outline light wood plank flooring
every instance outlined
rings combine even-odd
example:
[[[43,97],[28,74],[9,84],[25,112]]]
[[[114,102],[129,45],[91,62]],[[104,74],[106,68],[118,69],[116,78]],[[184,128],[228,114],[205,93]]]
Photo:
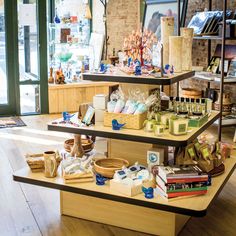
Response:
[[[33,236],[41,235],[58,236],[62,235],[95,236],[140,236],[145,234],[119,228],[60,215],[59,202],[59,191],[31,185],[17,183],[12,180],[12,173],[26,165],[24,158],[24,154],[28,152],[39,152],[63,147],[63,141],[72,135],[62,133],[47,131],[46,122],[57,117],[58,116],[31,116],[23,118],[28,127],[8,129],[0,129],[0,236],[28,235]],[[228,236],[235,235],[236,229],[236,174],[234,173],[224,188],[222,192],[211,207],[206,217],[200,218],[192,218],[180,234],[182,236],[194,235],[221,236],[221,235]],[[234,132],[234,128],[224,128],[224,139],[232,142]],[[212,133],[216,130],[213,126]]]

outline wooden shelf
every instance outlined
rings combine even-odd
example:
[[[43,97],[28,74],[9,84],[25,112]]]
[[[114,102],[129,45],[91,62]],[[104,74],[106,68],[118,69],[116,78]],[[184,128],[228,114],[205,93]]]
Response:
[[[220,117],[220,112],[213,111],[210,116],[207,123],[205,123],[202,127],[198,128],[192,128],[186,135],[176,136],[172,135],[166,130],[163,136],[157,137],[151,132],[145,132],[143,129],[139,130],[123,129],[118,131],[114,131],[111,127],[104,127],[103,124],[100,124],[89,127],[76,127],[72,125],[68,124],[64,125],[60,124],[56,124],[48,123],[48,130],[57,131],[61,132],[76,133],[95,136],[108,138],[126,140],[140,142],[156,144],[168,146],[186,146],[198,136],[213,123]],[[55,120],[58,122],[61,120]]]
[[[70,184],[64,184],[63,179],[59,174],[57,178],[46,178],[43,173],[32,173],[29,168],[25,168],[18,171],[14,173],[13,178],[16,181],[36,185],[69,192],[110,200],[154,209],[159,209],[159,210],[177,213],[185,215],[196,216],[198,217],[206,215],[208,207],[211,203],[217,196],[220,192],[230,177],[234,170],[236,166],[236,158],[234,153],[231,158],[226,160],[225,165],[225,173],[219,176],[212,179],[212,186],[208,190],[207,195],[184,198],[174,199],[168,201],[160,197],[155,196],[153,199],[147,199],[141,194],[134,197],[127,197],[120,194],[115,193],[111,192],[109,186],[109,182],[104,186],[97,186],[94,181],[90,183]]]
[[[222,40],[222,37],[220,36],[194,36],[194,39],[201,40]],[[227,40],[236,40],[236,38],[234,37],[232,38],[224,38]]]
[[[152,76],[134,76],[128,75],[123,72],[119,70],[113,74],[103,74],[89,73],[85,73],[83,74],[83,78],[84,80],[97,81],[118,82],[123,83],[142,84],[159,85],[170,85],[189,78],[194,76],[195,72],[193,71],[186,72],[180,73],[174,73],[176,74],[170,77],[160,77],[156,78]]]

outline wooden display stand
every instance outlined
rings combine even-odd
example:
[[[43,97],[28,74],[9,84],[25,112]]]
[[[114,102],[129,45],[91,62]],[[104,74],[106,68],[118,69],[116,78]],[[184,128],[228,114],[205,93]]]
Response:
[[[107,200],[71,193],[61,191],[60,198],[61,196],[61,214],[66,215],[102,223],[142,232],[156,235],[160,235],[173,236],[178,234],[185,224],[190,218],[189,216],[182,215],[154,209],[138,206]]]
[[[61,190],[61,198],[60,205],[62,214],[112,225],[129,229],[157,235],[164,235],[168,236],[177,235],[191,216],[200,217],[205,216],[209,207],[213,201],[221,191],[235,169],[236,165],[236,152],[234,151],[229,159],[226,159],[225,166],[225,173],[212,179],[212,186],[209,186],[208,193],[202,196],[198,196],[174,199],[168,201],[160,197],[156,197],[152,199],[146,199],[143,194],[132,197],[127,197],[120,194],[111,192],[108,183],[103,186],[98,186],[95,182],[74,184],[65,184],[62,177],[59,172],[57,178],[46,178],[43,173],[32,173],[29,168],[22,169],[14,173],[13,177],[15,181]]]
[[[71,84],[57,85],[53,85],[49,84],[49,90],[48,88],[49,96],[49,112],[50,114],[55,113],[60,113],[64,111],[70,112],[74,112],[79,110],[79,105],[83,103],[87,103],[92,101],[94,95],[99,94],[103,94],[108,95],[109,93],[109,88],[112,86],[116,85],[118,83],[106,82],[102,82],[96,83],[88,81],[82,81],[80,82]]]
[[[225,167],[225,173],[213,179],[213,184],[209,189],[207,195],[167,200],[156,196],[152,199],[146,199],[143,194],[139,194],[133,197],[124,196],[119,193],[112,192],[108,182],[103,186],[98,186],[95,182],[71,184],[65,184],[62,177],[59,172],[57,178],[46,178],[43,173],[33,173],[27,168],[17,171],[13,176],[15,181],[37,185],[55,189],[61,190],[61,213],[67,215],[121,227],[129,229],[157,235],[177,235],[188,220],[192,216],[198,217],[205,216],[208,208],[212,202],[218,195],[236,167],[236,153],[233,153],[232,158],[226,160]],[[220,112],[213,111],[205,124],[199,128],[193,128],[186,135],[174,136],[165,131],[163,136],[158,137],[141,129],[137,130],[123,129],[118,131],[99,123],[93,126],[85,127],[78,127],[68,124],[52,123],[48,124],[48,129],[56,131],[110,138],[108,152],[110,157],[123,157],[131,163],[138,161],[142,164],[146,164],[146,150],[156,145],[168,146],[181,147],[186,146],[195,139],[206,129],[220,117]],[[147,78],[127,76],[87,75],[84,78],[98,81],[107,80],[125,83],[131,83],[135,81],[140,84],[163,85],[169,85],[187,78],[193,74],[188,72],[177,75],[172,78]],[[135,149],[135,153],[131,152]],[[114,142],[114,139],[119,141]]]

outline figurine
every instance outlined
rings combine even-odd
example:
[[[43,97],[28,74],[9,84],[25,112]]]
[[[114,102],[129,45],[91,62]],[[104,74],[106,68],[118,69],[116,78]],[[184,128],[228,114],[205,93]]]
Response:
[[[122,124],[119,124],[117,120],[115,119],[113,119],[112,122],[112,129],[115,130],[120,130],[125,124],[126,123]]]
[[[164,68],[164,69],[163,73],[169,76],[174,74],[174,68],[172,64],[172,66],[168,64],[166,64]]]
[[[67,122],[70,121],[70,120],[75,114],[70,115],[68,112],[63,112],[63,114],[62,112],[63,120]]]
[[[54,83],[53,73],[53,69],[54,68],[50,67],[50,74],[48,79],[48,83]]]
[[[54,19],[54,23],[59,24],[61,23],[61,21],[59,17],[58,16],[57,10],[56,8],[56,13]]]
[[[141,75],[142,73],[141,65],[139,61],[137,60],[135,63],[135,75]]]
[[[55,76],[55,80],[56,84],[65,84],[65,77],[62,71],[62,69],[58,69],[60,70],[56,71]]]
[[[145,195],[145,198],[150,199],[154,198],[154,189],[151,187],[148,188],[142,187],[142,190]]]
[[[99,186],[105,185],[105,181],[108,179],[99,174],[96,174],[96,185],[100,185]]]
[[[107,70],[107,66],[103,63],[101,63],[100,66],[100,71],[101,73],[105,73]]]

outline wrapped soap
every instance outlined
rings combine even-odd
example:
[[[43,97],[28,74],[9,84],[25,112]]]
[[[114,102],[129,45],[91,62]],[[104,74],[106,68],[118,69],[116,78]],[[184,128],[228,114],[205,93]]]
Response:
[[[107,108],[108,112],[112,113],[113,111],[114,113],[115,107],[117,102],[113,101],[109,101],[107,105]]]
[[[139,114],[141,114],[147,111],[147,108],[145,104],[141,103],[139,103],[137,108],[135,112],[134,111],[134,115]]]
[[[125,104],[124,100],[120,99],[119,99],[116,104],[114,109],[114,113],[121,113],[121,112],[123,109],[125,105]]]
[[[131,100],[127,100],[125,106],[122,111],[123,114],[126,114],[129,107],[132,102]]]
[[[134,101],[132,102],[131,102],[127,110],[126,114],[134,114],[138,107],[138,103]]]
[[[175,117],[171,117],[170,119],[169,128],[169,132],[173,135],[185,135],[187,133],[188,127],[188,119],[181,118]]]

